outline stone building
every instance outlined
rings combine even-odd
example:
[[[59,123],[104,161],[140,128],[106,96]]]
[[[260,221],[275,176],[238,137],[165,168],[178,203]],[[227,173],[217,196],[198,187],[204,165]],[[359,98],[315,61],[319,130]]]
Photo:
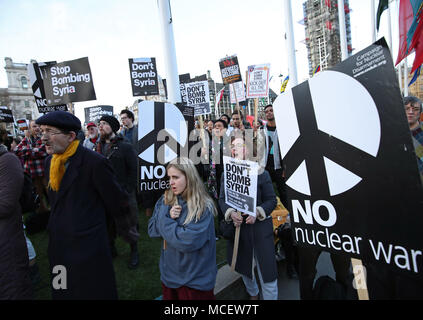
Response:
[[[7,76],[8,86],[7,88],[0,88],[0,106],[6,106],[11,109],[15,120],[18,119],[28,119],[26,120],[36,119],[39,115],[31,87],[30,80],[27,69],[27,63],[17,63],[7,56],[5,59],[5,68]],[[31,63],[35,63],[35,60],[31,60]]]

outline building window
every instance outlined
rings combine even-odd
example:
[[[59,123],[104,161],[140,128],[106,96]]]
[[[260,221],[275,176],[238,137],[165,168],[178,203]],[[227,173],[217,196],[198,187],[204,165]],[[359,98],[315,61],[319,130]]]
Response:
[[[27,89],[28,87],[28,79],[27,81],[26,77],[22,76],[21,79],[21,84],[23,89]]]
[[[31,107],[30,106],[29,101],[24,101],[24,104],[25,108]]]
[[[26,114],[26,119],[28,120],[32,120],[32,115],[29,113]]]

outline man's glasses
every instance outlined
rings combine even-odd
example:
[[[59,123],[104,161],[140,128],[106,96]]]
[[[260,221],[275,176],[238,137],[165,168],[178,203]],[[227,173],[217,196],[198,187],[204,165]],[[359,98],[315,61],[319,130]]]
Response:
[[[65,134],[61,131],[57,131],[49,130],[48,129],[46,130],[41,132],[41,136],[49,137],[52,136],[60,134]]]

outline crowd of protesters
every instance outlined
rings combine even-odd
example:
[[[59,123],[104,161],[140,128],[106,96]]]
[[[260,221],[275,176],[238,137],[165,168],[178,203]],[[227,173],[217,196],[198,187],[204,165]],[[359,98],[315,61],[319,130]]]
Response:
[[[219,119],[196,123],[197,136],[201,143],[200,155],[204,161],[197,165],[190,159],[181,157],[173,160],[166,167],[170,188],[163,192],[137,193],[137,177],[139,173],[137,162],[138,128],[132,111],[124,110],[120,113],[121,124],[114,116],[103,116],[98,123],[90,122],[83,129],[79,119],[70,113],[61,111],[50,112],[29,123],[29,128],[22,140],[13,137],[5,131],[0,131],[0,299],[32,299],[34,294],[33,287],[37,277],[34,249],[24,230],[22,208],[19,201],[24,183],[24,173],[31,177],[36,196],[36,214],[48,213],[48,222],[45,226],[49,235],[48,257],[52,273],[55,266],[61,265],[67,268],[67,291],[52,285],[52,299],[114,299],[118,298],[112,260],[117,254],[114,242],[118,235],[130,245],[128,268],[133,269],[139,266],[139,256],[137,242],[139,238],[138,205],[143,207],[149,220],[148,236],[163,238],[159,267],[164,299],[215,299],[213,292],[217,276],[216,259],[216,241],[223,237],[227,238],[227,261],[231,266],[235,239],[224,234],[220,227],[215,227],[214,216],[218,221],[217,226],[241,227],[237,259],[234,268],[240,275],[251,299],[259,299],[260,293],[253,266],[257,267],[262,299],[278,299],[277,260],[273,238],[278,235],[285,251],[288,278],[298,279],[301,299],[313,299],[313,283],[316,272],[315,264],[320,252],[298,248],[293,241],[288,219],[283,229],[274,230],[271,215],[279,201],[287,208],[284,166],[280,152],[272,104],[265,107],[265,120],[255,123],[246,122],[240,109],[229,115],[223,114]],[[224,155],[239,159],[254,161],[259,164],[257,190],[256,217],[242,214],[225,202],[225,192],[223,159]],[[423,143],[422,124],[418,121],[422,110],[421,101],[414,97],[405,97],[404,104],[416,152],[420,172],[423,180]],[[346,292],[350,278],[350,262],[343,257],[331,255],[339,283]],[[80,132],[86,129],[85,138]]]

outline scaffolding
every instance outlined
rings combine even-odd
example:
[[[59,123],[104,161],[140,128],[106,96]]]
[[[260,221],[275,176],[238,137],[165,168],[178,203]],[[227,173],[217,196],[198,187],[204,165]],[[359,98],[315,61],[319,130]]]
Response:
[[[319,66],[321,70],[334,66],[342,60],[342,56],[340,44],[339,23],[337,0],[306,0],[303,4],[305,31],[305,41],[308,52],[309,70],[309,75],[312,76],[315,68]],[[346,25],[348,55],[352,54],[350,15],[349,0],[344,0],[344,5]]]

